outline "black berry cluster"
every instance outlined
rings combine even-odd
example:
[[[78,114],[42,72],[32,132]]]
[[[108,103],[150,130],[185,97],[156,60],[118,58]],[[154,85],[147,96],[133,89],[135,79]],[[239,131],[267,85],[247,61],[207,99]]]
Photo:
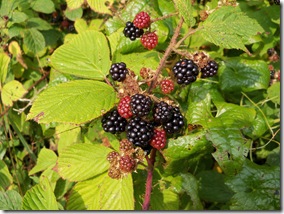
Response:
[[[201,69],[201,78],[204,78],[211,77],[217,74],[218,68],[218,64],[214,61],[212,60],[208,62],[206,66]]]
[[[126,128],[127,123],[126,119],[120,116],[117,110],[113,110],[104,115],[101,121],[102,122],[102,126],[104,130],[104,131],[109,132],[113,134],[120,133],[125,131],[125,126]]]
[[[166,102],[162,101],[160,102],[155,104],[153,113],[153,117],[155,122],[160,125],[165,123],[169,121],[172,118],[173,114],[173,106],[167,104]]]
[[[280,5],[280,0],[274,0],[274,2],[276,5]]]
[[[141,94],[136,94],[132,96],[131,97],[130,105],[132,113],[136,116],[142,117],[147,115],[149,114],[151,110],[152,102],[151,98],[145,95]]]
[[[126,25],[123,32],[125,36],[126,37],[127,37],[131,40],[133,41],[137,39],[138,38],[139,38],[144,34],[144,30],[137,27],[133,24],[133,22],[128,21],[126,24]]]
[[[177,83],[179,84],[183,84],[187,85],[195,81],[196,81],[197,77],[199,73],[198,67],[192,60],[186,59],[180,59],[182,60],[178,61],[172,69],[172,70],[174,74],[177,79]]]
[[[184,119],[182,114],[181,113],[179,108],[178,107],[174,107],[173,110],[173,114],[170,120],[165,123],[163,123],[163,127],[165,131],[169,134],[173,134],[178,132],[183,128],[185,124],[184,123]]]
[[[126,64],[123,62],[119,62],[121,63],[113,63],[109,71],[109,72],[111,76],[114,81],[123,82],[121,81],[125,80],[126,76],[128,73],[128,69],[126,68]]]

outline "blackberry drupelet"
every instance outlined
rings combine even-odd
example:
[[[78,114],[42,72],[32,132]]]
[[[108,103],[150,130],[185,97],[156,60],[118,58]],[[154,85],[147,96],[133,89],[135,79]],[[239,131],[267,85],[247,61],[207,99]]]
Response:
[[[128,69],[126,68],[126,64],[122,62],[118,63],[113,63],[109,71],[109,72],[111,76],[114,81],[118,81],[120,82],[126,79],[126,75],[128,74]]]
[[[137,116],[141,117],[145,116],[149,114],[151,110],[152,102],[151,98],[145,95],[141,94],[136,94],[132,96],[131,97],[130,105],[132,113]]]
[[[167,104],[166,102],[162,101],[160,102],[155,104],[153,112],[153,116],[154,120],[157,124],[163,124],[167,122],[172,118],[173,114],[173,106]]]
[[[174,74],[177,79],[177,83],[179,84],[183,84],[187,85],[195,81],[199,73],[198,68],[198,66],[191,60],[186,59],[182,59],[176,63],[172,70]]]
[[[145,121],[138,117],[133,117],[129,122],[126,127],[127,139],[131,142],[136,146],[141,147],[142,149],[147,147],[154,134],[154,128],[152,124],[146,121]]]
[[[120,116],[117,110],[112,110],[114,111],[109,112],[103,116],[102,120],[101,120],[104,131],[109,132],[113,134],[119,133],[125,131],[125,126],[126,128],[127,123],[126,119]]]
[[[163,127],[166,132],[166,133],[170,134],[177,133],[183,128],[184,124],[184,118],[180,111],[178,107],[174,107],[173,110],[173,115],[171,119],[167,122],[163,124]]]
[[[123,32],[125,36],[126,37],[131,38],[129,39],[133,41],[135,40],[143,35],[144,31],[143,29],[139,29],[138,27],[134,26],[135,25],[131,22],[129,20],[126,24],[126,27],[125,27]]]
[[[144,28],[148,28],[150,26],[150,22],[151,23],[149,14],[147,12],[141,11],[143,12],[139,12],[135,17],[133,23],[135,26],[141,29]]]
[[[214,61],[212,60],[208,62],[206,66],[201,69],[201,78],[204,78],[211,77],[217,74],[218,68],[218,64]]]

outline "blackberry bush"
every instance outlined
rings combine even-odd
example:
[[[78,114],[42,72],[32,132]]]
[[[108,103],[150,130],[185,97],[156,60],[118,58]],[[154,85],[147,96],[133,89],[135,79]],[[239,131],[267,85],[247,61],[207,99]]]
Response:
[[[139,29],[147,28],[149,27],[151,23],[149,14],[146,12],[143,11],[139,13],[135,16],[133,23],[136,27],[141,28]]]
[[[102,120],[101,120],[104,131],[109,132],[113,134],[120,133],[124,131],[125,131],[125,126],[126,128],[127,123],[126,119],[120,116],[117,110],[112,110],[114,111],[109,112],[103,116]]]
[[[116,63],[112,64],[111,68],[110,68],[109,72],[113,80],[116,81],[120,82],[124,80],[125,80],[126,76],[128,73],[128,69],[126,68],[126,64],[122,62],[118,63]]]
[[[145,95],[141,94],[136,94],[132,96],[131,97],[130,105],[132,113],[136,116],[142,117],[147,115],[149,114],[151,110],[152,102],[151,98]]]
[[[217,74],[218,69],[218,65],[214,60],[213,62],[212,60],[208,62],[206,66],[201,69],[201,78],[204,78],[211,77]]]
[[[134,145],[143,148],[141,149],[147,148],[148,145],[153,136],[154,132],[154,126],[150,123],[138,117],[133,117],[129,122],[126,127],[126,131],[128,140],[134,144]]]
[[[179,84],[183,84],[187,85],[195,81],[196,81],[197,77],[199,73],[198,67],[192,60],[186,59],[182,59],[176,63],[172,70],[174,74],[177,79],[177,83]]]
[[[126,26],[123,31],[124,35],[129,38],[129,39],[133,41],[137,39],[138,38],[139,38],[143,35],[144,31],[143,29],[139,29],[138,27],[134,26],[133,22],[128,21],[126,24]]]
[[[171,134],[177,133],[183,128],[185,124],[184,122],[184,118],[180,111],[181,110],[177,107],[174,107],[173,110],[173,115],[170,120],[163,124],[163,127],[166,132],[166,133]]]

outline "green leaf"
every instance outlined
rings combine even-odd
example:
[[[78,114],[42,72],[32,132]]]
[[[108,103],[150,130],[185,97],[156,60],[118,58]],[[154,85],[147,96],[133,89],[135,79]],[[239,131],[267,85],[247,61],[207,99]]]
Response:
[[[8,188],[13,182],[13,178],[9,171],[9,170],[7,166],[4,161],[0,160],[0,187],[2,187],[4,189]]]
[[[266,62],[261,60],[253,60],[238,58],[232,58],[225,61],[225,65],[222,65],[220,69],[219,82],[221,90],[227,93],[232,93],[239,94],[243,91],[244,92],[249,92],[262,89],[267,89],[269,85],[270,77],[268,67]]]
[[[29,29],[25,29],[24,32],[24,37],[23,42],[24,40],[24,45],[27,47],[28,51],[33,52],[31,53],[36,54],[41,51],[45,48],[45,41],[44,37],[37,29],[33,28]]]
[[[20,99],[22,97],[27,93],[27,91],[20,82],[16,81],[17,80],[13,80],[4,85],[4,86],[1,93],[1,98],[4,105],[8,106],[12,106],[14,101],[16,101]]]
[[[14,23],[20,23],[26,21],[27,18],[28,20],[28,16],[23,12],[17,11],[13,11],[11,21]]]
[[[108,74],[111,62],[110,59],[110,53],[108,45],[106,38],[103,33],[98,32],[90,30],[91,31],[86,31],[80,34],[66,44],[63,45],[56,49],[51,58],[51,62],[55,69],[63,73],[77,76],[81,77],[94,79],[101,80]]]
[[[281,90],[280,86],[280,82],[275,82],[277,83],[273,84],[268,88],[267,93],[267,98],[270,99],[271,99],[271,101],[279,105],[280,105],[280,94]]]
[[[93,179],[77,183],[72,190],[70,197],[67,203],[67,210],[134,210],[134,203],[133,188],[132,177],[130,173],[124,178],[118,180],[110,178],[107,173],[103,174],[98,176]]]
[[[151,195],[150,210],[178,210],[179,206],[179,199],[178,194],[173,191],[169,189],[159,189],[159,186],[156,185],[153,189],[153,191]]]
[[[0,81],[1,85],[0,86],[3,84],[6,79],[6,78],[8,71],[8,67],[10,60],[9,56],[8,55],[4,53],[0,53]]]
[[[188,26],[189,27],[193,27],[195,25],[196,21],[193,16],[193,11],[191,0],[174,0],[177,10],[178,8],[179,14],[182,18],[183,18],[185,22]]]
[[[51,25],[46,21],[40,18],[31,18],[27,20],[26,27],[29,28],[34,28],[38,30],[48,30],[52,29]]]
[[[84,0],[66,0],[66,1],[68,8],[72,10],[73,9],[79,8],[82,4],[83,4]]]
[[[0,210],[8,210],[6,211],[15,210],[21,210],[22,201],[22,197],[21,196],[17,191],[13,190],[8,190],[5,192],[0,191]]]
[[[198,194],[201,199],[207,202],[211,202],[224,203],[228,202],[233,195],[233,193],[229,188],[229,187],[225,185],[225,181],[224,180],[225,176],[215,171],[209,170],[205,171],[201,171],[201,172],[197,174],[197,178],[199,181],[199,189]]]
[[[206,159],[211,158],[211,154],[213,151],[212,145],[206,140],[204,132],[199,132],[194,134],[193,134],[177,138],[178,139],[169,139],[168,148],[164,149],[163,154],[167,161],[166,168],[166,173],[173,174],[183,172],[187,172],[192,167],[196,167],[204,157]]]
[[[27,191],[23,199],[23,204],[22,206],[23,210],[58,210],[58,207],[56,199],[52,189],[49,182],[47,178],[44,180]]]
[[[111,14],[111,11],[109,10],[109,6],[110,8],[114,1],[115,0],[104,1],[106,0],[87,0],[88,3],[92,10],[96,11],[95,12],[107,14]],[[106,6],[106,2],[108,2],[108,6]]]
[[[76,80],[57,85],[49,88],[39,95],[39,96],[35,101],[26,119],[33,119],[41,123],[60,122],[64,122],[76,124],[84,123],[88,121],[92,120],[100,116],[105,112],[109,110],[113,107],[116,97],[115,92],[112,87],[102,82],[95,81],[91,80]]]
[[[133,53],[124,55],[122,54],[116,53],[115,57],[114,62],[125,62],[128,68],[130,68],[136,75],[140,75],[140,69],[144,67],[147,68],[154,70],[158,67],[160,57],[161,57],[160,53],[152,50],[152,51],[143,52],[137,53]]]
[[[208,41],[224,48],[231,49],[231,48],[240,49],[247,51],[247,50],[244,44],[247,41],[253,36],[259,33],[264,31],[262,27],[255,20],[250,18],[243,13],[239,7],[227,6],[223,6],[216,10],[211,14],[208,17],[204,22],[201,29],[201,35],[204,39]]]
[[[75,28],[78,33],[81,33],[87,30],[88,28],[87,22],[83,19],[81,18],[79,19],[77,19],[74,24]]]
[[[36,173],[40,171],[46,170],[47,168],[55,166],[57,160],[57,156],[52,150],[44,148],[42,148],[39,153],[36,165],[29,171],[29,175],[35,174]]]
[[[240,173],[228,179],[226,183],[235,193],[231,200],[230,210],[280,210],[280,194],[281,190],[280,187],[281,180],[280,175],[280,167],[262,166],[246,160],[245,164]]]
[[[52,0],[35,0],[31,2],[31,6],[35,11],[44,13],[49,14],[56,10],[55,9],[54,4]]]
[[[80,8],[70,10],[68,7],[64,12],[65,16],[70,20],[75,21],[77,19],[81,18],[83,14],[83,10],[82,7],[78,7]]]
[[[99,144],[75,144],[66,148],[60,155],[58,161],[58,171],[62,178],[67,179],[71,181],[80,181],[88,179],[100,174],[106,171],[109,167],[109,163],[106,158],[108,153],[112,151],[112,150]]]

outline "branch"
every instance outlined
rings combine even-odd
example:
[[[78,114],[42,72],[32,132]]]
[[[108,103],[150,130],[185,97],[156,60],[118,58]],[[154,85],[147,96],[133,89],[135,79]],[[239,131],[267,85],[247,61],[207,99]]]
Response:
[[[165,53],[162,58],[159,64],[155,74],[152,81],[151,82],[150,87],[148,89],[148,93],[150,93],[156,84],[158,77],[160,74],[162,70],[165,65],[166,61],[170,54],[171,54],[172,50],[176,44],[177,37],[178,37],[184,21],[183,18],[181,18],[177,27],[175,30],[173,37],[171,39],[170,43],[165,52]]]
[[[162,20],[166,19],[179,14],[179,12],[174,12],[176,13],[172,13],[161,17],[159,17],[155,19],[151,20],[151,23]]]
[[[185,39],[186,39],[192,34],[193,34],[199,30],[203,28],[204,27],[199,27],[201,28],[191,29],[190,29],[186,35],[180,40],[176,43],[175,48],[177,49]]]
[[[153,148],[150,155],[150,160],[148,156],[146,156],[146,158],[148,165],[148,173],[146,183],[146,188],[145,192],[144,201],[142,206],[142,210],[149,210],[150,205],[150,201],[152,189],[152,185],[153,173],[155,160],[156,154],[157,149]]]

